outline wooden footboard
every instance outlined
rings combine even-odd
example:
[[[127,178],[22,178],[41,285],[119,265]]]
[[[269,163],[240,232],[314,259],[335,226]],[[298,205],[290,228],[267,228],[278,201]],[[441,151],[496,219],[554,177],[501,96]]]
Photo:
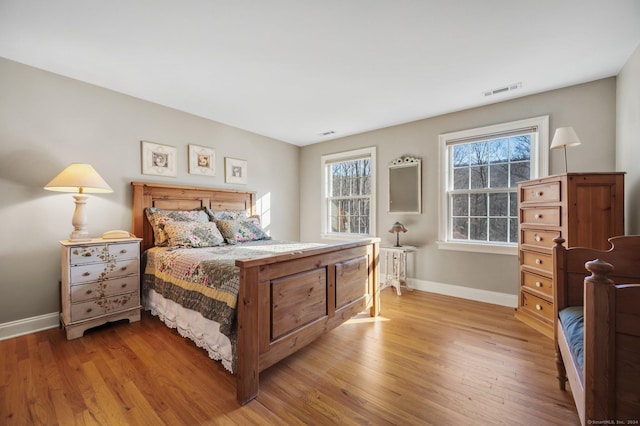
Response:
[[[240,270],[240,292],[238,302],[238,351],[237,396],[239,402],[243,404],[256,397],[258,392],[259,373],[270,366],[293,353],[360,312],[368,308],[372,316],[378,315],[379,309],[377,274],[378,244],[376,240],[328,246],[297,253],[258,259],[235,261]]]
[[[605,421],[636,422],[640,419],[640,365],[637,360],[640,352],[640,284],[617,284],[613,282],[640,283],[640,235],[610,238],[612,248],[607,251],[579,248],[563,248],[563,239],[557,239],[554,249],[555,299],[555,338],[557,354],[559,386],[563,389],[568,376],[582,425]],[[568,306],[583,306],[584,320],[584,368],[580,371],[569,349],[567,338],[560,325],[557,313]],[[593,275],[584,278],[587,271]]]

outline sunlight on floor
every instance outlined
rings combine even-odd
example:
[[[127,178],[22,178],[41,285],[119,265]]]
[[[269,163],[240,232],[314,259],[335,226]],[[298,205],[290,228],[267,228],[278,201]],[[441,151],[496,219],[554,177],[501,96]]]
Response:
[[[368,316],[357,316],[345,322],[343,325],[354,324],[368,323],[377,322],[383,322],[390,321],[390,319],[379,316],[377,317],[371,317],[366,314]]]

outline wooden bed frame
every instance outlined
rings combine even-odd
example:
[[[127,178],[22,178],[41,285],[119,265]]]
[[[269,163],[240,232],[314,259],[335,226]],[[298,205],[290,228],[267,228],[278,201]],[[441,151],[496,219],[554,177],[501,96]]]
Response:
[[[240,271],[240,286],[237,308],[237,399],[241,405],[257,397],[260,372],[303,347],[367,308],[371,316],[379,315],[378,257],[379,239],[374,239],[330,245],[278,255],[235,261]],[[143,239],[142,250],[153,247],[153,231],[145,215],[145,208],[152,207],[169,210],[188,210],[207,206],[213,210],[245,210],[250,214],[254,213],[255,193],[246,191],[138,182],[133,182],[132,232]]]
[[[625,283],[640,283],[640,235],[609,238],[612,248],[607,251],[582,248],[565,248],[563,238],[556,238],[553,251],[555,294],[554,319],[554,336],[556,347],[556,359],[560,389],[565,390],[565,384],[568,378],[582,425],[606,421],[637,422],[640,418],[640,284],[614,284],[614,282]],[[567,337],[558,323],[558,312],[568,306],[584,306],[584,368],[581,374],[568,346]],[[588,272],[593,274],[585,279]]]

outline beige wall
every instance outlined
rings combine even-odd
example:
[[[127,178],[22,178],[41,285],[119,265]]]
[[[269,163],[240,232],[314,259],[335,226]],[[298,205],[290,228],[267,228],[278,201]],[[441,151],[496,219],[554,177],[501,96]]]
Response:
[[[268,230],[279,238],[293,240],[299,239],[298,208],[298,147],[46,72],[0,58],[0,220],[3,238],[0,247],[0,325],[6,322],[59,312],[60,251],[58,241],[67,238],[72,228],[71,221],[74,205],[71,195],[42,190],[43,186],[72,161],[91,163],[115,191],[111,194],[90,196],[87,207],[90,235],[97,236],[109,229],[130,229],[131,181],[155,181],[180,184],[233,187],[224,183],[223,157],[229,157],[248,160],[248,185],[241,188],[256,191],[264,209],[273,209],[263,213]],[[166,178],[141,174],[140,143],[141,139],[176,146],[178,153],[178,178]],[[188,143],[215,148],[217,156],[217,175],[213,178],[188,174],[187,149]]]
[[[4,243],[0,249],[0,324],[57,312],[59,308],[60,255],[57,241],[68,236],[74,206],[70,195],[45,191],[41,188],[71,161],[90,162],[115,190],[113,194],[91,196],[88,206],[90,234],[97,235],[108,229],[130,227],[131,180],[142,180],[225,187],[223,172],[223,157],[245,158],[249,163],[249,189],[256,191],[266,209],[270,234],[283,239],[320,241],[320,155],[369,146],[377,146],[378,176],[378,233],[388,244],[394,237],[385,231],[397,219],[409,228],[402,241],[419,247],[412,273],[418,281],[447,284],[514,295],[517,291],[517,257],[441,250],[437,249],[438,134],[549,114],[551,136],[556,127],[573,125],[584,144],[569,150],[569,171],[611,171],[617,169],[627,171],[627,226],[639,234],[640,169],[633,160],[638,158],[640,123],[640,51],[636,51],[619,76],[616,105],[616,78],[611,78],[411,123],[301,148],[12,62],[0,58],[0,219],[4,226]],[[404,154],[423,157],[423,214],[419,215],[387,214],[387,163]],[[140,140],[169,144],[179,148],[178,179],[149,176],[140,174]],[[186,146],[190,143],[216,148],[218,176],[212,178],[188,175]],[[561,150],[550,152],[550,174],[563,172],[564,164]],[[617,156],[614,139],[618,130]]]
[[[625,210],[626,234],[640,234],[640,44],[619,74],[617,80],[617,124],[616,128],[617,134],[616,160],[618,169],[626,172],[625,181]]]
[[[518,262],[516,256],[469,253],[438,249],[436,243],[438,232],[438,134],[544,115],[550,116],[550,139],[556,127],[573,126],[582,140],[582,145],[568,150],[569,171],[615,171],[615,77],[589,83],[414,122],[302,148],[300,164],[301,205],[300,209],[301,239],[311,241],[320,241],[320,155],[369,146],[377,146],[378,185],[377,190],[377,229],[384,242],[391,243],[394,236],[387,231],[394,221],[400,220],[410,230],[401,237],[405,244],[418,246],[413,274],[417,280],[430,283],[445,284],[515,295],[518,289]],[[421,157],[423,161],[423,213],[418,215],[387,214],[387,163],[404,154]],[[555,150],[550,153],[550,174],[565,172],[562,150]]]

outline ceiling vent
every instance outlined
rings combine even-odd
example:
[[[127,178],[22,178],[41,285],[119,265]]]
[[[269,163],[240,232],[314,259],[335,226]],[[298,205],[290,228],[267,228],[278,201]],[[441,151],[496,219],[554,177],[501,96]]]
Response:
[[[522,83],[518,81],[518,83],[511,84],[506,86],[490,90],[484,91],[483,93],[485,97],[494,95],[518,89],[522,87]]]

